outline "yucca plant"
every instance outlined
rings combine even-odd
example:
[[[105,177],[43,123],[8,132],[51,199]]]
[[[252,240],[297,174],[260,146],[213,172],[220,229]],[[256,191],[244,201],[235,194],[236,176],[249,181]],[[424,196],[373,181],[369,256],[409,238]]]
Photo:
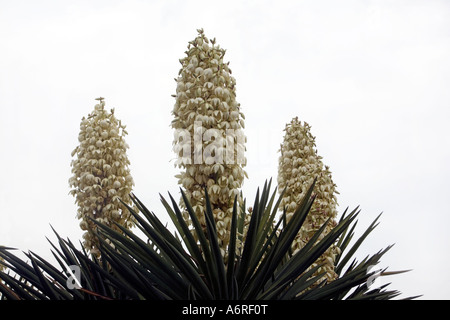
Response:
[[[314,171],[302,176],[310,180],[299,189],[281,179],[281,192],[271,191],[270,180],[256,195],[250,215],[240,190],[245,176],[245,138],[242,133],[244,118],[235,94],[235,82],[227,63],[222,62],[225,51],[204,35],[200,28],[196,39],[190,42],[177,80],[177,90],[172,127],[176,130],[175,149],[179,157],[176,164],[185,170],[178,176],[181,194],[180,205],[169,193],[169,201],[161,196],[161,200],[176,229],[172,231],[131,192],[133,181],[128,168],[129,162],[126,156],[125,129],[112,111],[106,112],[103,97],[88,118],[83,118],[80,127],[80,145],[72,153],[78,157],[72,163],[73,176],[69,181],[78,206],[78,217],[86,234],[80,248],[56,234],[57,244],[51,243],[55,265],[33,252],[25,252],[26,262],[10,248],[0,246],[0,299],[15,300],[141,300],[147,299],[168,300],[204,300],[391,299],[400,293],[385,286],[372,289],[367,283],[377,272],[368,272],[390,248],[390,246],[358,262],[354,256],[360,245],[376,226],[378,217],[360,237],[352,243],[359,210],[345,211],[337,223],[334,212],[317,228],[311,229],[309,219],[323,203],[321,192],[314,192],[316,183],[321,184],[320,172]],[[338,247],[338,253],[331,261],[335,275],[331,282],[325,276],[327,269],[319,259],[328,249]],[[306,241],[297,247],[299,233],[306,223],[310,232]],[[282,162],[282,172],[290,177],[294,172]],[[298,146],[294,144],[293,148],[281,151],[293,153]],[[130,228],[134,225],[140,230],[140,236]]]
[[[165,300],[194,299],[260,300],[265,299],[390,299],[397,296],[400,292],[382,287],[371,290],[367,285],[369,277],[374,276],[374,272],[368,273],[368,267],[377,264],[382,256],[389,250],[390,246],[358,262],[354,255],[360,245],[376,225],[376,220],[353,245],[349,245],[353,236],[359,210],[346,211],[335,227],[318,242],[326,223],[302,249],[291,255],[290,248],[309,212],[314,201],[312,184],[290,220],[284,225],[285,215],[277,218],[277,213],[281,198],[276,199],[276,190],[272,193],[269,181],[257,194],[253,206],[253,212],[245,239],[241,235],[245,217],[237,209],[237,201],[234,203],[227,263],[225,263],[220,250],[213,210],[207,190],[205,190],[206,209],[204,213],[206,224],[206,234],[184,192],[182,196],[199,241],[195,239],[174,198],[169,194],[169,201],[160,197],[176,228],[175,232],[168,229],[155,214],[146,208],[135,195],[131,197],[139,212],[127,205],[130,212],[135,218],[137,226],[144,236],[139,236],[117,223],[118,230],[96,221],[102,259],[91,256],[83,248],[79,249],[69,240],[64,240],[56,233],[58,245],[53,245],[52,253],[60,266],[56,266],[32,252],[26,253],[28,263],[16,256],[10,248],[0,247],[0,256],[12,274],[0,272],[0,291],[5,299],[75,299],[161,299]],[[336,258],[336,268],[339,278],[330,283],[321,280],[323,274],[314,275],[320,266],[310,267],[334,242],[340,247],[341,254]],[[74,276],[68,270],[68,265],[79,269],[79,286],[73,286]],[[236,245],[240,237],[244,244],[238,249]]]

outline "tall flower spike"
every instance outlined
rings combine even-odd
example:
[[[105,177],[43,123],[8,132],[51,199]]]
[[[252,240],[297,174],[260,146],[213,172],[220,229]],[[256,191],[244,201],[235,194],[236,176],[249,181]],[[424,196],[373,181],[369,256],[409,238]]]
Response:
[[[278,176],[278,185],[280,191],[286,189],[280,204],[280,208],[285,208],[288,222],[289,221],[311,183],[317,178],[316,184],[314,190],[316,197],[310,212],[307,217],[297,236],[293,245],[293,251],[295,252],[301,249],[319,229],[324,224],[327,219],[331,218],[329,223],[319,240],[329,233],[336,224],[337,207],[336,186],[333,182],[329,168],[322,163],[322,157],[319,156],[316,149],[315,138],[310,131],[311,127],[305,122],[302,124],[296,116],[291,122],[286,125],[284,138],[281,148],[281,155],[279,159]],[[327,280],[330,281],[335,280],[337,276],[334,270],[334,262],[339,250],[336,246],[332,246],[311,266],[313,267],[319,264],[325,264],[317,272],[317,274],[325,271]]]
[[[206,225],[204,216],[205,206],[205,188],[207,189],[213,209],[223,255],[229,242],[232,211],[235,196],[241,201],[240,189],[247,174],[243,169],[246,163],[244,155],[246,138],[243,133],[244,123],[244,116],[240,109],[240,105],[236,100],[236,81],[231,75],[231,70],[228,63],[224,63],[225,50],[216,45],[215,40],[208,40],[202,29],[198,29],[198,35],[193,41],[189,42],[186,57],[180,59],[181,67],[178,78],[175,79],[177,84],[173,112],[174,118],[171,125],[175,129],[174,150],[178,157],[175,165],[184,170],[177,176],[179,184],[183,187],[197,216],[202,224]],[[189,222],[188,215],[186,211],[183,216]]]
[[[105,108],[104,98],[96,98],[100,102],[95,105],[94,111],[81,121],[78,139],[80,143],[72,152],[72,157],[76,157],[71,163],[73,176],[69,179],[70,193],[75,197],[75,201],[78,205],[77,217],[80,221],[80,228],[85,231],[83,236],[84,242],[84,247],[94,255],[99,256],[99,244],[98,239],[95,235],[96,225],[91,219],[98,221],[120,232],[115,222],[128,229],[134,225],[133,217],[120,200],[132,206],[132,202],[129,196],[134,184],[129,167],[130,163],[126,153],[128,146],[124,139],[127,132],[124,125],[114,116],[114,108],[109,113]]]

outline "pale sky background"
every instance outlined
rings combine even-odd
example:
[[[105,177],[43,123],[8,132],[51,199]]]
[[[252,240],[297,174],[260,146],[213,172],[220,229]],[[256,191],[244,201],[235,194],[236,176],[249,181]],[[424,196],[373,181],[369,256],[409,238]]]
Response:
[[[389,288],[403,291],[402,297],[424,294],[423,299],[450,299],[450,231],[450,167],[450,1],[421,0],[360,1],[150,1],[126,0],[50,1],[0,0],[0,244],[33,251],[51,260],[50,247],[45,237],[55,240],[50,224],[62,235],[76,242],[81,238],[74,200],[69,194],[71,151],[76,147],[80,120],[93,110],[97,96],[105,97],[107,108],[115,108],[117,117],[127,126],[131,172],[136,183],[134,193],[164,221],[168,217],[159,200],[159,193],[179,195],[173,163],[171,113],[174,103],[175,81],[188,41],[195,39],[197,28],[204,28],[206,35],[228,50],[225,56],[237,82],[237,98],[246,117],[248,175],[243,191],[249,202],[253,202],[256,188],[272,177],[276,183],[279,149],[285,124],[296,116],[311,125],[319,153],[330,167],[339,191],[339,211],[359,205],[362,209],[357,230],[361,233],[381,211],[381,223],[358,253],[359,258],[396,243],[380,263],[391,270],[414,269],[409,273],[382,279],[392,283]]]

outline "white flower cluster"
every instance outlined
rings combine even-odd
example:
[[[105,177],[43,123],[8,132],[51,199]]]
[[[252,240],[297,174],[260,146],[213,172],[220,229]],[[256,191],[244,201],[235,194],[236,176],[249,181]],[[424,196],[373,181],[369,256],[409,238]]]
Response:
[[[174,143],[174,149],[178,157],[176,166],[184,169],[177,177],[201,223],[205,226],[204,212],[205,208],[205,187],[208,192],[212,206],[222,250],[226,248],[229,241],[231,214],[235,197],[241,200],[240,189],[247,174],[243,169],[247,161],[242,155],[245,148],[245,137],[242,132],[244,125],[244,116],[236,99],[235,87],[236,81],[231,75],[229,64],[223,62],[225,51],[215,44],[215,39],[208,40],[200,28],[197,38],[189,43],[186,55],[180,62],[182,66],[176,79],[177,85],[173,112],[174,118],[172,125],[176,132]],[[187,211],[184,218],[189,221]]]
[[[133,217],[120,200],[131,205],[130,195],[134,183],[128,167],[130,163],[126,154],[127,144],[123,138],[127,133],[123,124],[114,116],[114,109],[109,112],[104,109],[105,103],[102,98],[98,98],[99,102],[91,114],[87,118],[83,117],[80,126],[80,132],[78,138],[80,145],[73,150],[72,155],[77,157],[71,162],[73,176],[69,179],[70,193],[75,197],[75,201],[78,205],[77,217],[80,221],[80,228],[85,231],[84,236],[84,247],[94,255],[98,255],[98,240],[94,233],[97,227],[91,218],[119,231],[121,230],[114,225],[114,221],[128,229],[134,225]]]
[[[305,122],[302,124],[296,116],[291,122],[286,125],[284,140],[281,146],[281,155],[279,159],[278,178],[279,191],[286,189],[280,204],[280,208],[286,209],[287,220],[289,221],[310,185],[317,179],[314,191],[316,198],[310,211],[293,244],[293,251],[295,252],[301,249],[311,238],[324,223],[327,219],[332,218],[319,240],[329,233],[331,229],[336,226],[337,209],[336,186],[333,182],[329,168],[323,164],[321,155],[319,156],[316,149],[315,140],[310,131],[311,127]],[[312,266],[313,267],[319,264],[325,264],[316,273],[326,272],[326,277],[328,281],[335,280],[337,276],[334,270],[334,260],[340,249],[335,246],[331,246]]]

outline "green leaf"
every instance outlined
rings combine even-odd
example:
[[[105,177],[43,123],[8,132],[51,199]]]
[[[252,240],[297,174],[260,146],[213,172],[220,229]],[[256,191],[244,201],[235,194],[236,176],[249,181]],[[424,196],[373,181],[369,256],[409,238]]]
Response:
[[[235,196],[233,207],[231,224],[230,231],[230,241],[228,247],[228,254],[227,273],[226,278],[227,276],[227,283],[228,297],[232,300],[236,297],[233,290],[235,277],[236,250],[237,230],[237,196]]]
[[[341,245],[340,250],[341,248],[341,254],[337,257],[335,271],[338,275],[341,273],[343,268],[354,255],[360,246],[370,233],[375,229],[378,224],[377,222],[381,215],[381,213],[371,224],[346,254],[342,257],[343,253],[345,250],[349,242],[353,236],[353,232],[354,228],[350,229],[349,238],[344,240],[344,241]]]
[[[225,266],[221,251],[219,246],[218,239],[217,231],[213,214],[210,199],[205,187],[206,210],[205,214],[206,222],[206,227],[211,249],[211,253],[213,260],[214,268],[214,272],[217,276],[217,282],[219,286],[218,295],[218,299],[225,299],[228,295],[226,274],[225,271]]]

